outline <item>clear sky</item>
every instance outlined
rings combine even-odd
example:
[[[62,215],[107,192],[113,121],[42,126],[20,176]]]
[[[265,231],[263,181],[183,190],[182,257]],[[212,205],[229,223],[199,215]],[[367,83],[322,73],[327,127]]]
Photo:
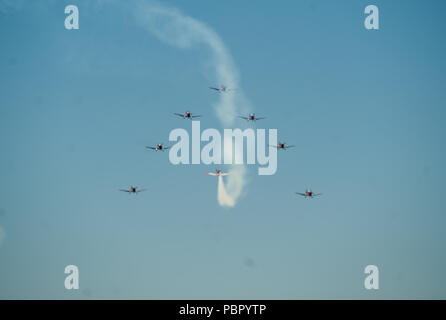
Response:
[[[174,166],[168,160],[168,153],[148,151],[145,146],[168,141],[169,132],[176,127],[190,129],[191,123],[172,114],[188,110],[205,115],[201,122],[202,128],[222,128],[213,107],[218,95],[207,87],[219,85],[209,65],[209,52],[204,48],[179,49],[157,39],[135,19],[136,1],[126,1],[126,6],[116,1],[0,1],[0,298],[113,299],[321,299],[343,299],[446,298],[446,202],[445,101],[446,81],[445,15],[446,3],[439,1],[326,0],[274,1],[174,1],[162,2],[206,24],[220,36],[240,73],[240,87],[255,113],[268,118],[257,123],[257,128],[277,128],[279,139],[297,147],[279,154],[277,174],[270,176],[257,176],[257,166],[248,166],[248,182],[235,208],[221,208],[217,201],[217,179],[201,173],[217,167],[204,165]],[[380,8],[380,31],[364,29],[364,8],[371,3]],[[364,290],[364,268],[371,263],[380,270],[380,290]],[[73,264],[80,268],[80,290],[64,289],[64,267]],[[64,7],[76,3],[80,14],[80,30],[64,29]],[[299,198],[293,193],[309,188],[324,195],[314,199]],[[149,190],[133,196],[118,191],[133,184]]]

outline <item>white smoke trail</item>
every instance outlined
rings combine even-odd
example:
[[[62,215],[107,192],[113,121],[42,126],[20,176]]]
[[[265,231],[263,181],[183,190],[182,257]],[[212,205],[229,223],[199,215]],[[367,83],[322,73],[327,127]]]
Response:
[[[222,175],[221,177],[220,175],[218,178],[218,201],[221,206],[227,206],[232,207],[236,204],[235,203],[234,199],[227,194],[224,184]]]
[[[237,88],[237,94],[230,93],[220,93],[218,103],[214,106],[218,117],[223,126],[227,127],[232,125],[237,109],[243,108],[248,102],[244,97],[242,92],[238,84],[238,72],[233,62],[232,57],[221,39],[216,32],[205,24],[193,18],[183,14],[178,9],[170,7],[151,1],[141,1],[137,11],[137,20],[159,39],[169,44],[183,49],[190,48],[194,46],[204,45],[210,48],[212,63],[215,69],[216,80],[219,85],[223,84],[230,88]],[[241,165],[231,167],[231,174],[228,178],[227,191],[222,179],[219,177],[218,197],[219,205],[233,207],[242,193],[243,188],[245,184],[245,167]]]

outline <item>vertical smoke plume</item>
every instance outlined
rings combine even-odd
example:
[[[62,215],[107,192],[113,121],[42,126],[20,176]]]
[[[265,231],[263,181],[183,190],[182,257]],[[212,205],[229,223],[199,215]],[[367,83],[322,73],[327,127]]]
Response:
[[[234,199],[227,194],[224,184],[222,175],[221,177],[220,175],[218,178],[218,201],[220,205],[225,206],[233,207],[235,204]]]
[[[222,125],[226,127],[233,125],[234,115],[238,110],[248,103],[238,85],[238,72],[233,62],[232,57],[221,39],[216,32],[205,24],[191,17],[185,15],[175,8],[165,6],[152,1],[141,1],[137,11],[137,19],[150,32],[162,41],[174,46],[184,49],[191,48],[195,46],[204,46],[210,49],[211,56],[210,58],[215,71],[215,76],[218,84],[223,84],[230,88],[237,88],[237,94],[227,93],[220,93],[219,100],[214,106],[218,117]],[[228,176],[227,191],[221,177],[219,177],[218,190],[219,205],[233,207],[241,194],[245,183],[245,169],[243,165],[235,166],[231,170],[232,175]]]

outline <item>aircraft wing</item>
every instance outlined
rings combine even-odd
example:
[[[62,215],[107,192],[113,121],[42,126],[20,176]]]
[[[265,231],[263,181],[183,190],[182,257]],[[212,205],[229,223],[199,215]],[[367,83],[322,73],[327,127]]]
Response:
[[[323,194],[321,193],[316,194],[312,195],[315,197],[315,196],[319,196]]]
[[[201,115],[192,115],[191,118],[197,118],[203,116]]]
[[[230,175],[230,173],[220,173],[220,176],[223,176]]]
[[[219,175],[216,173],[208,172],[204,172],[204,173],[210,175],[215,176]]]
[[[181,117],[184,117],[184,114],[176,113],[173,114],[176,115],[177,115]]]
[[[290,146],[285,146],[285,148],[291,148],[296,146],[293,145],[288,145]]]
[[[211,89],[218,91],[220,91],[220,89],[218,88],[212,87],[208,87]]]
[[[255,118],[255,120],[259,120],[266,119],[266,117],[258,117],[260,118]]]
[[[243,119],[248,120],[248,117],[238,116],[239,118]]]
[[[129,190],[121,189],[118,191],[127,192],[129,193],[130,191]]]
[[[147,190],[145,189],[141,189],[139,190],[135,191],[137,192],[142,192]]]
[[[306,196],[306,194],[305,193],[301,193],[297,192],[295,193],[302,196]]]
[[[154,147],[146,146],[146,148],[154,150],[156,150],[156,147]]]
[[[279,146],[275,145],[270,145],[270,147],[279,148]]]

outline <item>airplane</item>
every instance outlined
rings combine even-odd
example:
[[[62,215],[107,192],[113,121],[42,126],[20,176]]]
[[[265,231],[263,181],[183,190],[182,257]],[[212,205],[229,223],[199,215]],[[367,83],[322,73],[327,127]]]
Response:
[[[230,89],[223,85],[222,84],[219,88],[211,87],[209,87],[209,88],[217,91],[221,93],[222,92],[227,92],[236,90],[234,89]]]
[[[147,189],[142,189],[138,190],[137,188],[139,187],[136,187],[130,186],[130,189],[129,190],[123,189],[118,190],[121,191],[126,192],[130,194],[131,193],[137,194],[138,193],[146,190]]]
[[[302,193],[296,192],[296,194],[303,196],[306,198],[308,197],[312,198],[323,194],[321,193],[315,194],[314,192],[308,189],[304,192],[306,193]]]
[[[271,145],[269,146],[274,147],[278,149],[285,149],[285,150],[289,148],[296,147],[293,145],[287,145],[283,142],[278,142],[280,143],[276,146],[277,145]]]
[[[244,119],[248,121],[253,121],[265,119],[265,117],[261,117],[257,118],[254,113],[252,113],[247,116],[249,117],[238,116],[239,118]]]
[[[203,172],[206,174],[214,176],[225,176],[231,174],[229,173],[222,173],[220,169],[219,171],[218,168],[215,173],[211,172]]]
[[[191,112],[188,111],[183,114],[178,113],[174,113],[174,114],[184,118],[185,119],[191,119],[201,117],[201,115],[192,115]]]
[[[156,151],[160,150],[163,151],[168,149],[171,147],[166,147],[161,144],[158,144],[158,145],[154,147],[148,146],[146,146],[146,148],[151,149]]]

